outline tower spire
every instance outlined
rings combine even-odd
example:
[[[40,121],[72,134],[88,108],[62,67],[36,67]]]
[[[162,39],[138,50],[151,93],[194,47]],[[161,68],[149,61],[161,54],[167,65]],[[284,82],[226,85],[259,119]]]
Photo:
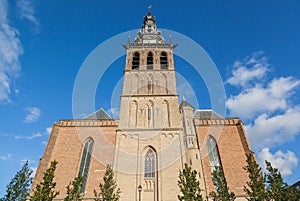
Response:
[[[151,11],[152,5],[149,5],[148,8],[148,15],[151,15]]]

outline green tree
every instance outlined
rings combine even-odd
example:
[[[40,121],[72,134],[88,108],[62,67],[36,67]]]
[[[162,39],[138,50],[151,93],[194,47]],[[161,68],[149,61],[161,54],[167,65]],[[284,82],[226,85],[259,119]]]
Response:
[[[289,186],[286,182],[285,183],[281,174],[278,170],[277,168],[273,168],[270,162],[266,161],[266,168],[267,172],[266,175],[266,179],[268,190],[268,199],[270,200],[283,201],[295,201],[300,199],[299,194],[295,188],[291,186]]]
[[[55,176],[54,172],[55,173],[57,162],[55,159],[53,162],[52,160],[50,167],[44,172],[43,179],[40,183],[36,185],[35,189],[33,192],[31,198],[30,196],[30,201],[51,201],[60,193],[56,191],[55,192],[55,188],[56,184],[53,180]]]
[[[221,167],[216,167],[212,174],[213,178],[213,182],[215,187],[215,191],[211,192],[210,195],[213,199],[215,201],[231,201],[235,200],[235,195],[233,192],[229,192],[229,188],[228,188],[226,179],[222,170]]]
[[[181,201],[202,201],[203,199],[201,193],[200,184],[196,177],[197,173],[197,171],[196,170],[192,170],[187,164],[185,164],[184,169],[179,171],[179,176],[178,185],[182,194],[183,195],[178,195],[178,199]]]
[[[2,201],[25,201],[29,194],[29,189],[31,185],[32,181],[32,176],[31,178],[32,171],[28,166],[28,160],[24,165],[21,170],[16,173],[16,174],[7,186],[6,189],[6,193],[3,198],[0,199]]]
[[[262,173],[262,171],[260,167],[257,163],[253,156],[253,154],[247,154],[247,164],[244,168],[244,170],[248,173],[249,177],[250,180],[246,183],[246,186],[244,186],[244,190],[249,197],[248,196],[247,200],[252,201],[263,201],[267,200],[266,195],[267,197],[267,192],[265,184],[265,179]]]
[[[103,178],[103,183],[101,183],[99,184],[99,188],[100,192],[98,194],[96,190],[94,190],[94,194],[96,198],[93,200],[98,201],[117,201],[120,199],[120,195],[121,191],[120,190],[117,186],[116,182],[114,178],[114,174],[112,169],[110,165],[107,165],[107,166],[104,177]]]
[[[83,182],[83,177],[75,177],[75,178],[72,182],[71,181],[67,187],[67,195],[64,199],[64,201],[80,201],[82,200],[84,195],[81,190]]]

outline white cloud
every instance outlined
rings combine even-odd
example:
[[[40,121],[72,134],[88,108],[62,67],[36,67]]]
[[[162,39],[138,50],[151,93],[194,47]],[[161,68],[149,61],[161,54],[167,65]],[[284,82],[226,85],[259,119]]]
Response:
[[[234,68],[232,72],[232,77],[231,77],[225,82],[235,86],[240,86],[244,87],[245,86],[250,82],[259,79],[263,78],[269,70],[270,65],[268,61],[267,57],[263,56],[263,52],[262,51],[258,51],[247,57],[242,61],[236,61],[234,64]]]
[[[20,16],[21,19],[25,19],[27,20],[37,27],[38,27],[39,23],[38,19],[35,16],[35,10],[30,0],[17,0],[16,4],[19,10]]]
[[[29,136],[14,135],[14,138],[17,139],[22,139],[33,140],[31,139],[42,137],[42,134],[39,132],[33,134]]]
[[[0,160],[11,160],[12,159],[12,155],[9,153],[5,156],[0,156]]]
[[[272,116],[268,116],[266,113],[262,114],[255,119],[254,122],[247,125],[245,127],[250,143],[254,149],[258,149],[266,146],[271,147],[277,145],[284,144],[284,143],[294,139],[296,135],[298,135],[300,131],[300,125],[299,121],[300,117],[300,107],[294,107],[296,108],[291,108],[285,111],[285,113]]]
[[[25,111],[29,112],[27,113],[25,118],[24,121],[25,123],[29,123],[34,122],[38,120],[41,114],[41,110],[39,108],[35,107],[29,107],[25,108]]]
[[[300,85],[300,80],[293,77],[292,76],[267,79],[262,79],[267,77],[268,70],[270,65],[267,61],[268,59],[264,56],[262,52],[258,52],[240,62],[241,61],[236,62],[233,68],[233,76],[227,80],[227,82],[240,87],[239,93],[235,95],[231,95],[226,102],[226,106],[229,111],[231,116],[237,116],[246,121],[247,123],[245,126],[252,149],[260,150],[265,147],[274,147],[285,143],[294,139],[296,135],[300,132],[300,121],[296,121],[300,119],[300,105],[293,104],[291,97]],[[245,72],[239,74],[234,72]]]
[[[15,27],[11,26],[8,19],[9,15],[8,11],[9,9],[9,5],[8,0],[1,0],[0,3],[0,103],[11,103],[11,93],[13,92],[18,93],[18,90],[14,90],[12,84],[17,77],[21,69],[20,58],[23,54],[23,48],[19,38],[20,33]],[[20,13],[20,18],[28,20],[37,27],[39,23],[35,15],[35,11],[33,8],[32,3],[28,0],[17,0],[16,4],[18,9]]]
[[[49,136],[51,134],[52,128],[53,127],[48,127],[46,128],[46,132]]]
[[[298,159],[294,153],[290,151],[288,151],[285,153],[284,153],[280,150],[273,154],[269,151],[269,148],[264,148],[258,154],[258,158],[259,162],[265,171],[265,160],[271,162],[272,166],[276,168],[280,171],[282,175],[290,175],[292,174],[292,170],[296,168],[298,164]]]
[[[241,93],[235,96],[231,96],[226,102],[226,106],[230,111],[230,115],[236,115],[244,119],[250,119],[259,114],[265,112],[273,112],[277,110],[282,110],[288,108],[288,99],[294,92],[295,88],[300,85],[300,80],[295,79],[292,77],[282,77],[278,78],[274,78],[266,87],[258,84],[253,87],[250,87],[241,91]]]
[[[12,87],[11,84],[13,80],[17,77],[21,67],[20,63],[19,58],[23,53],[23,48],[19,39],[19,34],[18,30],[8,24],[8,0],[1,0],[0,3],[0,103],[6,103],[11,102],[10,97]]]
[[[25,158],[20,161],[20,165],[24,165],[27,161],[28,163],[29,164],[35,164],[36,162],[37,161],[33,160],[30,159]]]
[[[7,20],[7,9],[8,5],[6,4],[8,4],[7,0],[2,0],[4,1],[0,1],[0,22],[6,22]]]
[[[27,137],[27,139],[31,140],[32,139],[40,137],[42,137],[42,135],[38,132],[32,135]]]

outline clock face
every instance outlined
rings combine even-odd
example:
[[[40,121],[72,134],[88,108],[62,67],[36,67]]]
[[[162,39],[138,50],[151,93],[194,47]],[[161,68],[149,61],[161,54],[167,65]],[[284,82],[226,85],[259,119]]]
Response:
[[[156,43],[156,40],[154,39],[147,39],[142,42],[147,43],[152,43],[152,44]]]
[[[153,25],[153,21],[152,20],[148,20],[147,23],[148,27],[149,26]]]

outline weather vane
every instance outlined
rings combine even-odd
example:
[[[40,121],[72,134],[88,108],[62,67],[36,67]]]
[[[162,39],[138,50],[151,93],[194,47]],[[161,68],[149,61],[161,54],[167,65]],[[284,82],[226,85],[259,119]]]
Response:
[[[148,8],[148,13],[152,13],[151,12],[152,5],[149,5]]]

